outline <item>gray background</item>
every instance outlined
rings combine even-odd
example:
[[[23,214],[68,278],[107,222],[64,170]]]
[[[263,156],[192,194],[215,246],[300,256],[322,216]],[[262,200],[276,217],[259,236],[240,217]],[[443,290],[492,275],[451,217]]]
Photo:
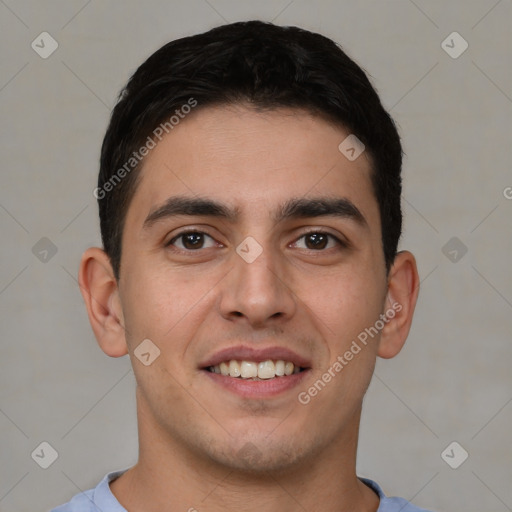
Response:
[[[511,335],[512,277],[510,266],[512,219],[511,139],[512,131],[511,1],[388,0],[384,1],[260,1],[210,0],[133,2],[86,0],[0,1],[1,76],[0,95],[2,163],[0,201],[1,254],[0,291],[2,355],[0,359],[0,512],[44,511],[95,485],[106,472],[134,464],[137,454],[134,379],[128,358],[110,359],[100,351],[91,332],[76,280],[81,251],[100,242],[94,195],[99,147],[118,91],[139,64],[166,41],[227,22],[257,18],[319,31],[341,43],[346,51],[370,73],[374,84],[399,125],[405,147],[404,190],[405,231],[401,246],[417,254],[422,285],[413,331],[402,353],[394,360],[380,360],[365,403],[358,463],[359,475],[375,478],[389,495],[402,495],[418,505],[442,511],[512,511],[511,425],[512,421]],[[470,455],[458,469],[452,469],[440,455],[452,441],[457,441]],[[30,47],[43,30],[49,32],[60,46],[45,60]],[[45,440],[59,453],[49,469],[42,469],[30,455]],[[453,59],[440,44],[455,30],[470,44],[463,54]],[[461,459],[460,447],[449,453],[453,462]],[[447,39],[454,51],[461,49],[460,41]],[[58,252],[53,255],[47,240],[51,240]]]

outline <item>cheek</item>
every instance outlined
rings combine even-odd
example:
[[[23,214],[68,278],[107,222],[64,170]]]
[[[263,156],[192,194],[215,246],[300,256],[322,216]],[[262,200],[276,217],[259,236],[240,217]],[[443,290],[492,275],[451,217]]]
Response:
[[[318,320],[320,325],[333,350],[336,346],[339,352],[366,328],[374,324],[382,310],[385,293],[385,284],[380,284],[383,280],[367,269],[362,271],[352,267],[347,269],[315,276],[303,281],[300,297]]]
[[[151,339],[164,351],[171,341],[175,350],[179,350],[178,344],[184,344],[193,335],[194,325],[198,324],[197,318],[208,304],[210,297],[208,291],[212,289],[216,281],[215,276],[199,275],[186,269],[170,269],[165,263],[160,265],[145,265],[145,271],[143,266],[132,265],[133,271],[129,272],[122,289],[123,305],[123,310],[126,321],[127,336],[132,347],[145,338]],[[141,270],[136,271],[137,267]]]

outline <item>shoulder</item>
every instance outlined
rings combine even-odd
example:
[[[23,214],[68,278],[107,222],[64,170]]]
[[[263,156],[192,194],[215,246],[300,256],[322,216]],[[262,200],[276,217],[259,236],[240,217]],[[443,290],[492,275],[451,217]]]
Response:
[[[94,488],[76,495],[67,503],[57,507],[51,510],[50,512],[97,512],[98,510],[93,501]]]
[[[103,512],[107,510],[110,512],[126,512],[113,495],[110,490],[109,483],[114,480],[127,470],[121,470],[112,472],[106,475],[95,488],[80,493],[76,495],[67,503],[53,509],[49,512]]]
[[[380,499],[380,504],[377,512],[432,512],[425,509],[420,508],[412,504],[403,498],[397,497],[386,497],[380,486],[372,480],[364,478],[360,478],[361,481],[374,490]]]

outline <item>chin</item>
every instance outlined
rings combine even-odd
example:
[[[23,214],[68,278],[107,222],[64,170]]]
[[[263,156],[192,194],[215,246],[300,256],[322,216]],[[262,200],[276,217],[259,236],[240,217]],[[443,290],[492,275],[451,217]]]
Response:
[[[232,470],[236,470],[238,474],[243,473],[253,475],[273,473],[285,473],[301,465],[315,449],[311,444],[305,449],[305,440],[299,441],[294,435],[281,439],[274,438],[271,440],[260,433],[260,436],[241,435],[239,439],[231,438],[227,441],[230,445],[222,447],[211,443],[208,449],[211,460]]]

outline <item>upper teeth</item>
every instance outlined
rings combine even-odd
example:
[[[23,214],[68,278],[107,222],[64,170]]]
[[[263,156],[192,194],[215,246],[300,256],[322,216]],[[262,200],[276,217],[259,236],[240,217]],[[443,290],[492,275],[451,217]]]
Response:
[[[240,377],[246,379],[252,378],[269,379],[279,376],[287,376],[300,371],[299,367],[288,361],[278,360],[276,361],[268,360],[260,362],[230,360],[211,367],[209,368],[212,372],[232,377]]]

